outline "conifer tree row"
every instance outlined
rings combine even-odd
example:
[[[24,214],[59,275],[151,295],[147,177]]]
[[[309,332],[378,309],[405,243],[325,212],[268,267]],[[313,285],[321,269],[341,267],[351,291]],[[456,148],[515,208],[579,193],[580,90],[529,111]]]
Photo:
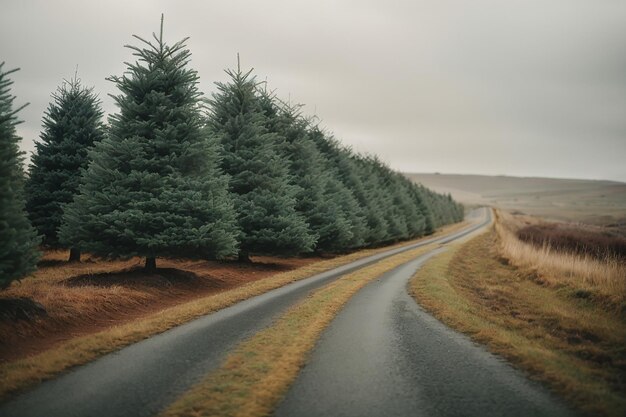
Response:
[[[333,240],[334,245],[325,248],[318,240],[317,248],[323,250],[343,250],[365,246],[378,245],[421,236],[432,233],[437,227],[463,219],[463,208],[448,195],[444,196],[413,183],[404,176],[392,170],[375,157],[356,154],[348,148],[342,147],[336,139],[300,115],[299,108],[281,101],[263,91],[258,92],[264,105],[267,125],[285,138],[285,157],[289,159],[296,184],[304,188],[302,201],[309,201],[314,195],[317,203],[302,210],[308,219],[324,219],[324,205],[330,203],[315,192],[320,183],[333,184],[336,193],[325,197],[340,203],[341,220],[351,228],[352,236],[350,241]],[[301,146],[306,146],[307,152],[302,156]],[[292,143],[307,143],[294,148]],[[331,219],[325,218],[330,228],[332,223]],[[308,172],[313,174],[307,179]]]
[[[338,252],[391,243],[433,233],[437,227],[463,219],[463,208],[448,195],[441,195],[413,183],[374,157],[355,153],[301,113],[299,107],[284,102],[259,84],[251,71],[241,71],[238,58],[237,69],[226,70],[228,81],[216,83],[217,90],[208,101],[202,99],[197,72],[189,67],[191,55],[183,40],[171,45],[163,40],[163,19],[159,33],[150,40],[135,36],[141,46],[128,46],[136,59],[122,76],[109,77],[120,91],[114,98],[118,110],[102,128],[100,104],[95,94],[75,80],[62,84],[44,116],[44,130],[32,160],[28,191],[28,208],[31,219],[47,246],[72,248],[75,256],[82,250],[105,258],[145,257],[145,270],[154,271],[157,257],[178,257],[207,259],[239,256],[240,261],[249,261],[253,254],[294,255],[310,252]],[[0,68],[0,151],[2,159],[0,226],[4,238],[0,245],[0,287],[33,270],[36,260],[38,239],[24,212],[23,175],[8,80]]]
[[[281,151],[285,142],[283,137],[269,130],[255,80],[250,71],[243,73],[238,62],[237,70],[225,70],[230,79],[228,83],[215,83],[218,90],[209,102],[211,107],[208,122],[209,132],[221,142],[222,169],[230,176],[230,191],[234,201],[240,232],[239,236],[240,244],[239,259],[248,263],[250,253],[293,255],[313,250],[316,239],[301,213],[296,210],[297,190],[290,172],[288,163]]]
[[[273,131],[283,139],[282,154],[290,163],[290,172],[296,188],[296,210],[302,213],[317,241],[316,246],[317,251],[335,251],[357,246],[361,242],[348,217],[347,209],[355,210],[354,202],[346,201],[350,206],[342,208],[342,202],[350,198],[332,177],[332,173],[326,170],[323,157],[314,142],[308,138],[307,123],[300,114],[299,106],[293,106],[289,103],[280,103],[275,96],[264,91],[261,96],[261,100],[269,131]],[[281,104],[280,108],[277,103]]]
[[[218,92],[210,103],[210,127],[219,136],[222,144],[224,170],[235,177],[231,182],[231,191],[240,198],[246,193],[252,193],[253,188],[246,188],[244,194],[239,189],[242,184],[249,187],[249,178],[263,177],[264,170],[275,169],[274,181],[282,177],[282,197],[294,196],[296,200],[293,209],[303,217],[309,227],[309,235],[301,229],[297,234],[303,239],[312,234],[315,240],[315,251],[342,251],[365,246],[385,244],[429,234],[441,225],[462,220],[464,210],[448,196],[441,196],[414,184],[405,177],[393,171],[377,158],[355,154],[302,116],[299,107],[283,102],[267,90],[267,85],[257,88],[251,70],[244,74],[238,66],[236,71],[226,70],[232,80],[226,84],[218,83]],[[258,211],[254,218],[257,226],[266,231],[275,223],[266,212]],[[268,248],[274,253],[279,253],[267,240],[249,252],[259,253]],[[271,157],[261,151],[265,146],[274,150]],[[274,234],[272,244],[276,245],[284,237]],[[249,205],[238,216],[249,216]],[[301,246],[297,251],[302,252],[309,249]],[[286,160],[288,169],[283,169]],[[286,181],[291,187],[283,186]],[[284,205],[285,210],[293,207]]]
[[[203,127],[203,118],[197,72],[189,68],[190,52],[185,46],[186,38],[170,46],[163,39],[163,19],[160,32],[149,41],[135,35],[142,47],[128,46],[137,58],[136,62],[129,64],[125,75],[110,77],[121,92],[114,99],[120,111],[109,118],[110,127],[106,138],[96,144],[90,155],[91,161],[83,176],[78,195],[65,209],[63,225],[60,230],[61,242],[101,256],[113,258],[139,256],[146,257],[145,269],[149,271],[156,269],[156,257],[217,258],[233,255],[237,250],[237,228],[232,201],[226,189],[226,179],[219,169],[217,143]]]

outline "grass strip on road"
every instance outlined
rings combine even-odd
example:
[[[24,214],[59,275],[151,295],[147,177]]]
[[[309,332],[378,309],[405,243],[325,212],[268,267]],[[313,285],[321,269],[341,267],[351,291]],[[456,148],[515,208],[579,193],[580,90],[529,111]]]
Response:
[[[230,306],[236,303],[272,290],[369,256],[395,248],[412,244],[424,239],[429,239],[463,228],[467,223],[463,223],[445,227],[434,235],[382,248],[360,250],[351,254],[319,262],[291,271],[286,272],[227,291],[168,308],[152,315],[123,325],[117,325],[103,331],[69,340],[39,354],[0,365],[0,400],[10,396],[51,378],[73,367],[87,363],[103,355],[117,350],[202,316]]]
[[[493,229],[489,233],[483,234],[466,243],[452,246],[450,250],[431,259],[417,272],[410,284],[410,291],[420,304],[449,326],[467,334],[493,352],[502,356],[529,373],[531,377],[547,383],[551,388],[577,407],[593,415],[626,416],[625,380],[626,354],[623,343],[626,338],[626,324],[618,315],[587,299],[576,297],[576,293],[564,285],[557,287],[542,285],[532,273],[517,268],[501,258],[496,248],[496,235]]]
[[[387,272],[435,248],[438,244],[434,243],[386,259],[345,276],[317,290],[304,300],[291,308],[270,326],[238,345],[219,368],[208,375],[171,405],[162,415],[163,417],[206,416],[265,416],[270,414],[294,380],[320,335],[340,310],[356,292],[370,282]]]

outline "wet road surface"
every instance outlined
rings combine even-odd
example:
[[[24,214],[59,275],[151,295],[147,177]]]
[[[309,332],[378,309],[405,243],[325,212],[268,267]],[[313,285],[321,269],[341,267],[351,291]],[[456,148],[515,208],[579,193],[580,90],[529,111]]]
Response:
[[[381,253],[285,286],[203,317],[117,351],[48,381],[0,406],[0,416],[20,417],[125,416],[153,416],[162,410],[209,371],[219,366],[227,353],[238,343],[269,325],[276,316],[314,290],[344,275],[398,253],[434,242],[444,242],[453,237],[464,235],[478,226],[474,225],[447,237],[427,239],[419,243]],[[484,209],[469,214],[469,218],[476,218],[488,211]]]
[[[275,413],[275,417],[300,416],[366,417],[371,416],[399,417],[416,416],[570,416],[575,414],[537,382],[532,382],[505,362],[474,343],[467,337],[448,328],[419,307],[407,292],[407,283],[424,261],[445,249],[441,248],[393,270],[360,290],[340,312],[319,340],[309,361]]]

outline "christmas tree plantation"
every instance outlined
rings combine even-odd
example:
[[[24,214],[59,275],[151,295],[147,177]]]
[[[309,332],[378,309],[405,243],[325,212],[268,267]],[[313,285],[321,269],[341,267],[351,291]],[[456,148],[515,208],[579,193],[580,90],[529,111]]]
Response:
[[[124,76],[110,78],[121,92],[114,98],[120,111],[109,119],[110,127],[106,138],[97,144],[90,154],[92,160],[84,175],[75,201],[65,209],[64,224],[60,231],[61,242],[104,257],[146,256],[146,269],[156,268],[156,258],[162,256],[207,258],[228,256],[236,253],[238,232],[233,204],[227,191],[227,180],[219,170],[216,143],[208,137],[202,124],[201,95],[197,88],[198,74],[188,67],[190,53],[185,47],[185,39],[170,46],[163,41],[163,21],[160,34],[150,41],[135,37],[142,43],[141,47],[128,46],[139,60],[129,65]]]
[[[231,80],[227,83],[217,83],[218,92],[212,96],[209,122],[210,130],[222,143],[222,165],[225,171],[230,177],[230,188],[235,204],[240,231],[240,259],[246,261],[251,253],[292,255],[313,250],[315,243],[315,238],[304,218],[296,209],[296,189],[290,176],[288,161],[284,158],[280,148],[284,143],[283,138],[267,129],[267,121],[262,109],[254,77],[251,76],[251,71],[243,73],[238,66],[236,71],[226,70]]]
[[[357,154],[300,113],[300,107],[285,103],[257,83],[251,71],[227,70],[228,81],[216,83],[217,89],[210,100],[202,100],[197,72],[189,67],[191,55],[183,40],[172,45],[165,44],[162,30],[149,41],[136,36],[140,46],[128,46],[136,58],[123,75],[110,77],[120,92],[113,97],[118,108],[105,129],[101,122],[100,104],[94,93],[73,79],[58,89],[44,117],[44,128],[31,164],[27,204],[31,220],[48,246],[71,248],[75,259],[81,250],[106,258],[145,257],[147,270],[156,268],[156,257],[221,258],[238,255],[241,261],[250,261],[250,254],[288,256],[314,252],[340,252],[395,242],[429,234],[442,225],[463,219],[463,208],[448,196],[441,195],[413,183],[374,157]],[[23,178],[14,127],[15,119],[5,73],[2,77],[2,169],[6,171],[0,185],[3,239],[0,251],[0,269],[5,283],[32,270],[36,257],[35,234],[24,214]]]
[[[364,242],[355,234],[348,210],[354,210],[354,207],[345,207],[341,202],[351,198],[342,191],[333,179],[332,171],[326,169],[325,160],[315,143],[309,137],[309,123],[300,114],[300,107],[281,102],[272,95],[264,91],[261,97],[268,128],[283,138],[282,152],[290,164],[290,172],[296,188],[296,210],[303,215],[316,239],[316,251],[340,251],[358,246]]]

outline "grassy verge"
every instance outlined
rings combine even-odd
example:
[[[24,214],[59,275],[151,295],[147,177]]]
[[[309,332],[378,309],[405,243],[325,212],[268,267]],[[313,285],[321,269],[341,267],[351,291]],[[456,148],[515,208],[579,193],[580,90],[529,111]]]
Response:
[[[567,285],[547,285],[537,270],[522,269],[512,265],[499,252],[499,240],[493,228],[489,233],[483,234],[462,245],[457,245],[447,252],[429,261],[410,282],[410,290],[419,303],[448,325],[465,333],[528,372],[530,376],[545,382],[554,390],[579,408],[595,415],[619,416],[626,415],[626,350],[623,345],[626,338],[626,324],[620,314],[589,298]],[[558,276],[553,274],[550,279],[557,280]]]
[[[170,406],[162,415],[167,417],[200,416],[260,416],[269,415],[295,378],[321,333],[325,329],[341,308],[355,293],[370,281],[432,249],[435,245],[430,245],[391,257],[365,269],[350,274],[319,289],[306,299],[290,309],[271,326],[243,342],[227,357],[221,367],[209,375]]]
[[[113,326],[103,331],[75,338],[57,345],[53,348],[36,355],[6,363],[0,364],[0,398],[4,398],[55,376],[72,367],[86,363],[106,354],[202,316],[271,290],[371,255],[397,247],[414,243],[420,239],[388,247],[363,250],[348,255],[314,263],[298,269],[246,284],[240,287],[162,310],[147,317],[126,324]],[[440,230],[437,235],[445,234],[463,227],[462,223]]]

